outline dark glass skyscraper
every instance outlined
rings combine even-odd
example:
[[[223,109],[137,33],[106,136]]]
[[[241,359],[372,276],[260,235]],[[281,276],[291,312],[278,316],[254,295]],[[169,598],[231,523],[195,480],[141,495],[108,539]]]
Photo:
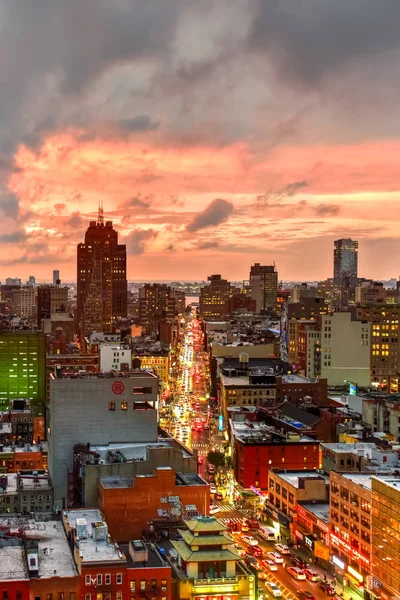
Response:
[[[92,331],[110,332],[116,319],[126,317],[127,313],[126,246],[118,243],[118,232],[114,230],[111,220],[104,223],[102,207],[100,206],[98,220],[90,223],[85,235],[85,242],[78,244],[77,251],[77,313],[78,327],[81,337],[88,335]]]
[[[343,286],[354,289],[357,284],[358,274],[358,241],[347,238],[334,241],[334,283],[339,286]]]

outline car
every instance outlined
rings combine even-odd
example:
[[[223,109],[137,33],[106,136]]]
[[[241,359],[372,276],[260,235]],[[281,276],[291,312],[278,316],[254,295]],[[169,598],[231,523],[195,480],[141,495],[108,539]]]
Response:
[[[263,552],[259,545],[255,546],[256,545],[248,545],[247,552],[252,555],[256,557],[261,557],[263,554]]]
[[[309,581],[316,582],[317,582],[320,580],[320,576],[318,572],[311,569],[304,569],[304,573]]]
[[[248,564],[250,566],[258,570],[260,566],[256,558],[255,557],[250,555],[246,555],[246,561]]]
[[[306,576],[303,571],[299,568],[294,566],[290,566],[287,570],[288,572],[294,579],[299,580],[306,580]]]
[[[282,556],[279,553],[275,552],[268,552],[266,556],[267,556],[268,559],[272,560],[277,564],[283,564],[284,560]]]
[[[279,587],[275,584],[269,581],[266,583],[266,587],[270,593],[273,597],[281,597],[282,595],[282,593]]]
[[[258,575],[258,579],[265,580],[267,579],[267,574],[263,571],[259,571]],[[259,597],[260,599],[260,595],[259,593]]]
[[[273,561],[271,559],[267,559],[263,561],[263,565],[270,571],[277,571],[278,569],[277,564]]]
[[[298,590],[296,593],[299,599],[300,600],[316,600],[313,594],[310,592],[306,590],[305,591],[301,590]]]
[[[241,525],[241,531],[244,532],[248,532],[249,530],[248,524],[244,521],[243,521]]]
[[[258,546],[258,540],[257,540],[252,536],[242,536],[242,541],[252,546]],[[242,530],[243,532],[243,529]]]
[[[216,489],[215,485],[214,484],[210,484],[210,492],[211,494],[215,494],[217,490]]]
[[[326,594],[330,596],[334,596],[336,593],[334,588],[330,583],[326,581],[320,580],[318,583],[318,585],[322,591]]]
[[[242,557],[246,555],[246,553],[242,546],[241,545],[236,543],[236,544],[233,545],[234,550],[240,555],[238,556],[242,556]]]
[[[215,497],[216,500],[223,500],[223,494],[220,492],[216,492]]]
[[[276,550],[280,553],[284,555],[286,555],[290,554],[290,548],[287,546],[280,543],[276,543],[275,546]]]
[[[240,524],[237,522],[232,520],[228,522],[228,528],[231,533],[239,533],[240,531]]]
[[[290,562],[296,567],[301,568],[299,569],[304,569],[308,567],[308,563],[304,560],[301,558],[294,555],[290,555]]]

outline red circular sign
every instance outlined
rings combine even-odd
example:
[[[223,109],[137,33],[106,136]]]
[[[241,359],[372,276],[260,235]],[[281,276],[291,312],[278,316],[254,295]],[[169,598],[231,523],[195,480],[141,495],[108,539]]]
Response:
[[[112,384],[112,390],[114,394],[122,394],[124,391],[125,387],[122,381],[117,381]]]

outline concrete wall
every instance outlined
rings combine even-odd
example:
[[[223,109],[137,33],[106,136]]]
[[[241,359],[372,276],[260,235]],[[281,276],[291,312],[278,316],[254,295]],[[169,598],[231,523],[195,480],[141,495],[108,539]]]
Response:
[[[370,357],[372,340],[371,335],[371,324],[358,321],[352,321],[351,314],[346,312],[338,313],[322,317],[321,346],[321,377],[327,377],[329,385],[344,385],[344,380],[354,382],[359,386],[366,387],[370,386]]]
[[[133,410],[133,387],[151,387],[152,393],[134,396],[136,400],[156,401],[158,386],[158,378],[145,374],[137,376],[118,378],[99,378],[101,377],[51,379],[48,430],[49,452],[49,471],[53,480],[55,505],[62,506],[62,499],[66,497],[68,470],[72,469],[73,446],[78,443],[89,443],[95,445],[106,445],[112,442],[157,442],[157,413],[154,409],[144,410]],[[120,410],[123,402],[127,402],[127,410]],[[110,403],[115,403],[115,410],[110,410]]]

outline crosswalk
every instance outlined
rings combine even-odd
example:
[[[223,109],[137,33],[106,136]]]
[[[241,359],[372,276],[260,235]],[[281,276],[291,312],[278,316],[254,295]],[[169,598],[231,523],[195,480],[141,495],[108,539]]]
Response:
[[[242,523],[242,519],[236,517],[232,518],[228,517],[219,517],[218,513],[215,514],[215,515],[218,520],[221,521],[224,525],[228,525],[230,523]]]
[[[220,512],[229,512],[235,510],[233,506],[229,503],[227,502],[215,502],[215,506],[217,506]]]

